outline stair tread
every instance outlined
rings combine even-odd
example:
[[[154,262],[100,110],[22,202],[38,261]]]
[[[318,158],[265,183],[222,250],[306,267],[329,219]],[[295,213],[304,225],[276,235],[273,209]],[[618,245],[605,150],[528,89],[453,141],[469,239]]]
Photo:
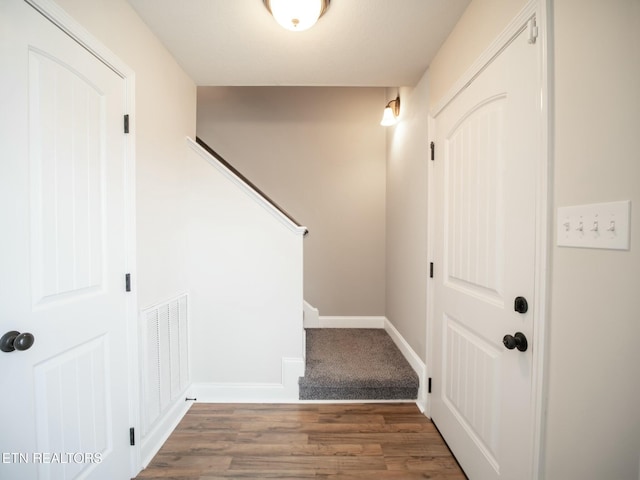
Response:
[[[418,377],[388,334],[383,329],[307,329],[307,355],[305,376],[300,378],[300,399],[416,399],[419,383]]]

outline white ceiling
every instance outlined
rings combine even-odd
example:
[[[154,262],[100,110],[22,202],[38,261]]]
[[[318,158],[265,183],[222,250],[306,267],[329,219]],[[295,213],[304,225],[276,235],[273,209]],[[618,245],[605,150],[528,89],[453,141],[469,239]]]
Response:
[[[273,85],[320,86],[411,86],[416,84],[470,0],[332,0],[328,10],[315,26],[305,32],[289,32],[278,25],[260,0],[127,0],[199,86],[241,86]]]

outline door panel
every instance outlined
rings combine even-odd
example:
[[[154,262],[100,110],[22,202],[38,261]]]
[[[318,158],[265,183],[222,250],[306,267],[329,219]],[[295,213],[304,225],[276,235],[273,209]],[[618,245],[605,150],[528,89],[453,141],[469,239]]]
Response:
[[[106,180],[103,147],[106,137],[104,121],[107,106],[100,90],[68,65],[55,61],[43,52],[29,50],[29,105],[31,174],[32,264],[34,303],[39,304],[73,297],[102,289],[105,259],[103,250],[104,212],[106,205],[103,187]]]
[[[0,464],[0,478],[60,479],[87,478],[116,480],[130,478],[128,341],[127,334],[127,298],[124,289],[127,232],[125,206],[125,138],[122,126],[125,101],[124,80],[34,9],[21,0],[0,1],[0,103],[3,107],[0,121],[0,335],[11,330],[33,333],[35,344],[26,351],[0,352],[1,386],[0,405],[4,433],[0,435],[0,451],[21,454],[23,460]]]
[[[34,379],[37,431],[36,443],[40,452],[79,452],[91,454],[96,453],[107,456],[113,448],[112,413],[109,403],[109,357],[107,340],[104,336],[76,346],[70,350],[34,366]],[[86,462],[71,462],[62,466],[64,472],[61,478],[74,478],[83,471]],[[39,468],[40,478],[47,478],[52,469],[50,465],[40,463]]]
[[[529,43],[524,29],[435,119],[436,141],[442,153],[433,166],[435,193],[434,228],[434,257],[444,273],[434,281],[434,323],[432,403],[431,415],[469,477],[487,479],[524,479],[532,477],[532,351],[507,350],[502,342],[504,335],[520,332],[532,340],[532,309],[523,315],[514,311],[514,297],[523,296],[533,305],[536,219],[535,202],[537,163],[539,159],[540,106],[538,82],[538,45]]]
[[[482,104],[461,118],[448,137],[446,155],[450,161],[445,164],[444,180],[446,192],[444,200],[445,222],[444,227],[445,281],[449,287],[456,288],[502,306],[504,302],[504,275],[501,256],[504,240],[504,219],[499,213],[502,209],[503,194],[502,181],[502,158],[499,151],[499,140],[503,135],[503,125],[506,97],[500,96]]]
[[[497,465],[496,454],[498,448],[500,417],[500,393],[501,388],[500,365],[501,351],[493,344],[488,342],[463,326],[461,323],[445,314],[443,330],[443,382],[442,401],[451,412],[469,437],[492,465]]]

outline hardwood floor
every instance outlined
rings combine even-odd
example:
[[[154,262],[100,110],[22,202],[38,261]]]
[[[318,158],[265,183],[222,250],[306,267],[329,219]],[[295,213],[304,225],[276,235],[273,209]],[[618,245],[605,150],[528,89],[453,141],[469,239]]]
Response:
[[[414,404],[400,404],[194,404],[159,452],[137,479],[190,480],[247,479],[348,479],[402,480],[425,479],[462,480],[466,478],[432,423],[422,415]]]

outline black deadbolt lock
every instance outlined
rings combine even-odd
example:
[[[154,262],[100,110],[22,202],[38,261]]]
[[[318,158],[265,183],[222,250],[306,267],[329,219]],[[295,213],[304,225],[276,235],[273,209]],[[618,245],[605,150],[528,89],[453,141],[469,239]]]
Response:
[[[514,310],[519,313],[523,314],[527,312],[528,310],[528,304],[526,298],[519,296],[515,298],[514,305]]]

